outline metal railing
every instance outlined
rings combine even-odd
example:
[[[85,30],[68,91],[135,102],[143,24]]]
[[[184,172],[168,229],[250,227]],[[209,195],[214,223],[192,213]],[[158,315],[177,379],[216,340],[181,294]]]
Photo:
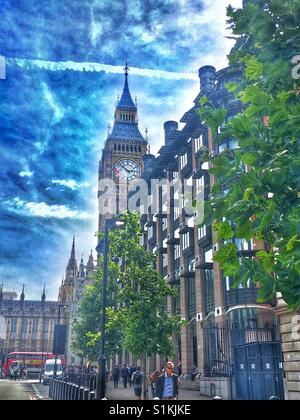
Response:
[[[89,374],[79,373],[69,372],[71,373],[66,373],[62,379],[54,379],[50,381],[49,392],[49,397],[53,400],[96,400],[96,396],[97,374]]]

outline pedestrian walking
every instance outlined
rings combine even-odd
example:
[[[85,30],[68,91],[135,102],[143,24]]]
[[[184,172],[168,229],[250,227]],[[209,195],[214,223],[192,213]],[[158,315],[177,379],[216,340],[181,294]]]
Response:
[[[174,364],[170,361],[166,363],[165,372],[157,379],[156,386],[156,395],[159,399],[168,400],[174,400],[178,399],[178,384],[179,380],[177,375],[173,373],[174,369]]]
[[[11,382],[13,380],[14,376],[14,368],[11,366],[9,370],[9,375]]]
[[[129,369],[129,384],[131,388],[132,384],[132,377],[134,372],[136,372],[136,366],[135,368],[134,364],[132,364]]]
[[[16,366],[13,373],[14,373],[14,379],[15,381],[20,378],[20,372],[18,366]]]
[[[125,388],[127,388],[128,374],[128,370],[125,364],[123,364],[123,367],[121,371],[121,376],[123,380],[124,389]]]
[[[137,400],[141,400],[142,390],[143,376],[143,372],[142,374],[141,369],[138,365],[136,372],[133,373],[132,377],[132,381],[135,397],[136,395]]]
[[[120,370],[118,365],[115,365],[112,371],[112,375],[114,384],[114,388],[118,388],[118,383],[120,375]]]

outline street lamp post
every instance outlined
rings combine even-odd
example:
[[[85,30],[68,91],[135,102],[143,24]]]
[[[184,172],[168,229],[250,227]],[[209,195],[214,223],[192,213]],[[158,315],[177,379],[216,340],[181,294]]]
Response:
[[[99,368],[97,388],[97,399],[102,399],[105,397],[106,377],[106,363],[105,350],[106,328],[106,316],[107,294],[107,271],[108,263],[109,245],[108,234],[109,230],[115,227],[120,226],[124,224],[124,222],[113,219],[106,219],[105,222],[103,244],[103,270],[102,293],[102,299],[101,322],[100,352],[99,359]]]
[[[55,339],[55,356],[54,369],[53,374],[55,380],[57,376],[57,338],[58,330]],[[60,323],[60,320],[61,308],[65,308],[69,306],[65,304],[59,304],[58,315],[58,320],[57,324],[59,327]]]

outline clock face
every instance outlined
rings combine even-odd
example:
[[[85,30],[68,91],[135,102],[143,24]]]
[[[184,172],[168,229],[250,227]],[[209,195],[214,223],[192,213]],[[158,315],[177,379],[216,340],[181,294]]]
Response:
[[[122,159],[115,164],[115,173],[116,177],[120,179],[131,180],[141,175],[141,171],[140,167],[134,160],[128,159]]]

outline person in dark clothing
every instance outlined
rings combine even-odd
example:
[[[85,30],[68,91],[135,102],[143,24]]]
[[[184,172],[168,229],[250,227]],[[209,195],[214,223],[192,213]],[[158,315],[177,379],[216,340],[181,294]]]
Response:
[[[156,384],[156,395],[159,399],[168,400],[174,400],[178,398],[178,376],[173,373],[174,368],[174,364],[171,362],[167,362],[166,365],[165,372],[157,379]]]
[[[124,363],[123,366],[123,367],[121,371],[121,376],[123,380],[124,388],[127,388],[128,374],[128,369]]]
[[[182,365],[181,360],[179,360],[177,366],[178,371],[178,375],[179,377],[182,373]]]
[[[137,399],[137,400],[141,400],[142,391],[143,383],[143,374],[141,371],[140,367],[138,366],[136,370],[133,374],[132,378],[132,382],[135,395]]]
[[[136,367],[132,364],[129,369],[129,377],[128,377],[130,388],[132,385],[132,376],[135,371],[136,371]]]
[[[113,369],[112,371],[112,375],[114,383],[114,388],[118,388],[118,383],[120,375],[120,370],[117,364]]]

